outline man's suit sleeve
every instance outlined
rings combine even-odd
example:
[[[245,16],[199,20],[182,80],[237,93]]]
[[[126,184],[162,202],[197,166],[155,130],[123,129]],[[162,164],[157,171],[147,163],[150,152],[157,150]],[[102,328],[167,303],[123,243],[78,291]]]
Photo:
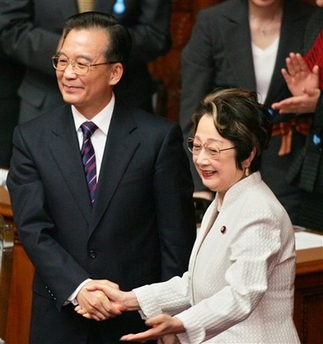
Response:
[[[81,282],[91,277],[56,240],[57,233],[54,222],[51,217],[45,190],[39,171],[41,167],[36,167],[33,158],[33,154],[37,154],[36,150],[26,144],[24,137],[20,130],[20,127],[16,127],[14,135],[14,151],[10,169],[8,176],[7,183],[10,195],[14,216],[14,220],[17,227],[20,240],[36,270],[36,274],[40,277],[50,295],[56,300],[58,308],[62,307],[64,303]]]
[[[161,243],[162,279],[167,280],[175,275],[180,276],[187,270],[192,247],[195,240],[196,235],[195,214],[192,200],[193,186],[187,157],[183,149],[182,142],[182,135],[179,125],[174,123],[166,135],[163,143],[157,158],[154,180],[154,191],[159,232],[160,239]]]
[[[139,14],[136,15],[128,14],[132,16],[135,23],[129,25],[120,18],[121,22],[126,26],[132,35],[133,41],[132,59],[143,63],[147,63],[162,55],[167,52],[171,45],[170,32],[171,2],[170,0],[144,0],[139,2],[140,4]]]
[[[7,55],[13,58],[28,67],[54,76],[54,70],[51,63],[50,57],[55,53],[60,37],[60,33],[54,33],[42,27],[36,25],[33,21],[33,2],[29,0],[21,0],[17,1],[7,0],[1,0],[0,5],[0,13],[1,17],[0,26],[0,34],[4,49]]]
[[[180,124],[183,132],[185,143],[188,137],[192,136],[192,127],[193,129],[191,118],[195,110],[203,99],[212,89],[212,82],[214,78],[214,64],[212,60],[212,52],[211,39],[207,27],[207,20],[202,11],[198,16],[196,25],[194,26],[190,40],[183,50],[181,58],[182,91],[180,105]],[[206,190],[191,161],[191,169],[196,191]]]

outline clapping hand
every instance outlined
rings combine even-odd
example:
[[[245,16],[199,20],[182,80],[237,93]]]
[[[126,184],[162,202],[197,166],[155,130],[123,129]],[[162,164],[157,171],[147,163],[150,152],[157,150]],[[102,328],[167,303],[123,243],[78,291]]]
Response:
[[[314,112],[320,95],[319,84],[319,67],[315,65],[312,71],[310,71],[303,57],[299,54],[291,53],[289,57],[286,59],[287,69],[282,69],[282,73],[289,89],[293,95],[293,97],[287,98],[279,102],[272,104],[272,108],[279,111],[280,114],[291,113],[310,113]]]
[[[303,89],[311,90],[319,87],[319,70],[318,66],[315,66],[312,71],[309,68],[301,54],[290,53],[290,56],[286,60],[287,70],[282,68],[282,73],[285,80],[289,89],[294,96],[299,96],[303,94]]]

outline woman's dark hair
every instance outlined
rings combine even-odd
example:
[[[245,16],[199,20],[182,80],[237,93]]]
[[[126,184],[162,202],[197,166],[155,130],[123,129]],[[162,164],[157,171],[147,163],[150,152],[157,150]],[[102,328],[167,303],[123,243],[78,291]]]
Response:
[[[94,12],[83,12],[69,17],[65,23],[63,34],[63,38],[64,40],[71,30],[76,29],[78,30],[83,29],[103,29],[107,34],[109,43],[105,52],[105,56],[106,62],[113,61],[120,62],[125,68],[129,57],[132,45],[132,41],[131,36],[127,28],[120,24],[116,18],[108,13]]]
[[[228,89],[218,90],[208,95],[202,102],[192,117],[194,128],[194,135],[196,132],[198,124],[202,116],[207,115],[212,116],[215,127],[222,137],[231,141],[235,147],[236,155],[236,166],[241,170],[243,169],[241,163],[248,158],[252,150],[256,148],[256,154],[250,166],[250,171],[254,172],[259,170],[261,165],[261,158],[263,151],[267,148],[271,133],[273,124],[271,115],[267,109],[257,101],[257,93],[246,90],[247,89],[234,88]]]

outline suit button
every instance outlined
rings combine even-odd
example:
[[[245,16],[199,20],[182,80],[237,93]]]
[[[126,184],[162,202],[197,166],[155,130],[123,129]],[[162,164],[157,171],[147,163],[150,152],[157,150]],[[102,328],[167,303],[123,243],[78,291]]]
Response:
[[[95,259],[97,255],[97,254],[94,250],[90,250],[89,253],[90,258]]]

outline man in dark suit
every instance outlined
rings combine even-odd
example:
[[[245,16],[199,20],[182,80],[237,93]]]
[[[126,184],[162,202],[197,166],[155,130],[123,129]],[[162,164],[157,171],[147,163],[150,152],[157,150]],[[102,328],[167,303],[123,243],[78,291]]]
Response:
[[[137,312],[127,314],[102,322],[84,319],[74,311],[74,305],[79,304],[98,319],[109,311],[103,307],[104,293],[88,291],[86,287],[100,279],[116,281],[122,289],[128,290],[141,285],[168,279],[172,276],[181,274],[186,270],[196,231],[192,199],[193,187],[187,157],[182,146],[182,134],[179,125],[161,117],[127,105],[114,95],[113,88],[120,81],[131,45],[131,38],[126,28],[118,23],[114,17],[104,13],[88,12],[73,16],[67,21],[61,46],[53,60],[59,87],[64,99],[68,104],[20,125],[15,129],[13,157],[7,181],[12,203],[14,218],[22,244],[35,267],[30,344],[55,343],[118,343],[122,334],[139,331],[145,326]],[[94,134],[89,138],[81,132],[84,125]],[[88,173],[84,171],[88,166],[94,177],[87,180]]]
[[[14,127],[18,124],[19,106],[19,98],[17,92],[19,86],[23,77],[24,68],[22,66],[6,56],[3,52],[2,48],[0,46],[0,148],[0,170],[9,168],[12,151],[12,138]],[[0,177],[0,185],[2,185],[2,181]]]
[[[21,98],[20,122],[26,121],[39,115],[56,106],[62,105],[63,101],[59,91],[53,70],[49,59],[56,51],[64,22],[68,17],[80,11],[78,0],[58,0],[54,1],[34,0],[22,0],[18,1],[6,0],[0,0],[0,12],[4,19],[0,24],[1,37],[7,54],[27,67],[27,72],[19,90],[19,94]],[[122,81],[115,88],[116,94],[129,104],[140,107],[150,112],[152,108],[152,95],[155,91],[154,85],[146,64],[166,52],[170,46],[170,40],[169,25],[171,9],[171,0],[94,0],[93,10],[113,14],[124,25],[129,29],[133,40],[133,48],[127,69],[124,74]]]

